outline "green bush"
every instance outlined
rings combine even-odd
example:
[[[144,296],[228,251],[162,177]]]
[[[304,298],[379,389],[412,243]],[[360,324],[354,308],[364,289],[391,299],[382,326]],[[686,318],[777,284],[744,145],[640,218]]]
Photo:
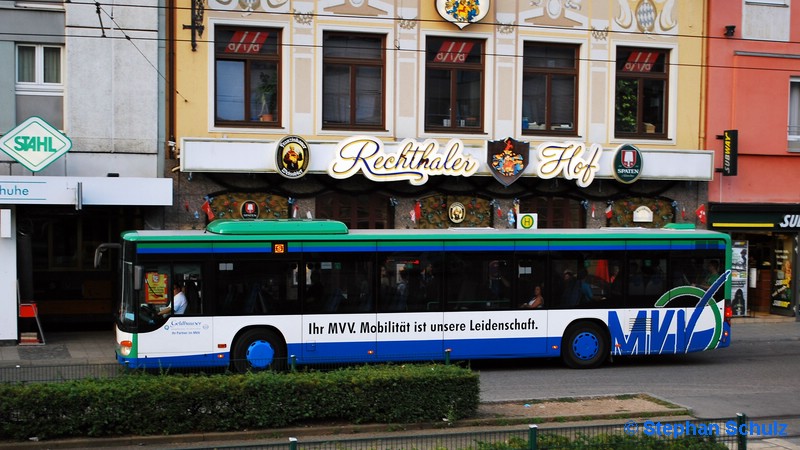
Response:
[[[111,379],[90,379],[58,383],[26,384],[0,384],[0,439],[55,438],[77,436],[111,436],[169,434],[275,428],[322,420],[341,420],[353,423],[406,423],[470,417],[476,412],[479,402],[479,376],[471,371],[454,366],[409,364],[347,368],[329,372],[273,373],[269,372],[238,375],[154,375],[134,373]]]

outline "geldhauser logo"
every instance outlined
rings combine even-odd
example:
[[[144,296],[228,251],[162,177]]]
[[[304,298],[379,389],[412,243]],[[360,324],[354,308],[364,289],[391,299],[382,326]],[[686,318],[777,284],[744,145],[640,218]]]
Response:
[[[639,311],[634,319],[629,333],[624,330],[617,311],[610,311],[608,323],[612,341],[613,353],[618,355],[635,354],[685,353],[716,348],[721,341],[723,329],[723,314],[717,302],[713,301],[713,296],[724,284],[731,274],[729,270],[724,273],[706,290],[693,286],[679,286],[664,293],[655,303],[655,308],[663,308],[676,298],[694,297],[699,300],[693,309],[662,310],[658,309]],[[700,325],[702,317],[707,311],[713,316],[711,326]]]

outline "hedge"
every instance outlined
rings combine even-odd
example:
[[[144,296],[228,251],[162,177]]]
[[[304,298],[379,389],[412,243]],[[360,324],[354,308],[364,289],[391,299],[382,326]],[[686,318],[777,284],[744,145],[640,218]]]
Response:
[[[469,370],[455,366],[411,364],[346,368],[329,372],[223,374],[213,375],[158,375],[134,373],[111,379],[88,379],[56,383],[22,384],[0,384],[0,439],[47,439],[84,436],[112,436],[173,434],[278,428],[323,420],[340,420],[352,423],[407,423],[467,418],[475,414],[479,403],[479,376]]]

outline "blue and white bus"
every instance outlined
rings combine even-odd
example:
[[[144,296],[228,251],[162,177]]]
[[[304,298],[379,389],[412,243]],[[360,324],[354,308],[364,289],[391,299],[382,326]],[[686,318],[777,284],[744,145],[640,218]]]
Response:
[[[727,234],[677,226],[660,229],[507,230],[458,228],[442,230],[349,230],[340,222],[321,220],[217,220],[202,230],[125,232],[122,236],[121,297],[116,318],[118,362],[136,368],[229,366],[238,372],[283,367],[290,358],[298,364],[559,357],[571,368],[595,368],[614,355],[680,354],[726,347],[730,344],[730,240]],[[189,305],[182,315],[172,313],[173,283],[179,282]],[[537,287],[545,301],[540,309],[527,307]]]

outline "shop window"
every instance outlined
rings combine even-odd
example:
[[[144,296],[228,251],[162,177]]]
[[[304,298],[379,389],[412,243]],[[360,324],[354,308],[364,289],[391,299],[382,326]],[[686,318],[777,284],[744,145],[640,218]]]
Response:
[[[361,34],[326,32],[323,38],[323,128],[372,129],[379,129],[384,127],[384,82],[385,67],[384,56],[385,40],[384,36]]]
[[[538,213],[539,228],[585,228],[585,210],[581,205],[579,201],[563,198],[534,197],[520,200],[520,211],[527,213]]]
[[[216,125],[256,125],[276,127],[280,125],[280,95],[281,91],[280,74],[280,30],[264,28],[218,27],[215,34],[215,90],[214,95],[215,121]]]
[[[669,52],[660,49],[619,47],[617,51],[616,67],[615,114],[615,137],[667,138],[667,105]]]
[[[484,78],[484,41],[471,39],[444,37],[429,37],[426,43],[425,106],[425,131],[442,132],[475,133],[483,131],[483,110],[482,97]]]
[[[315,206],[317,218],[338,220],[344,223],[351,229],[394,229],[394,218],[393,211],[388,197],[378,194],[351,195],[347,194],[330,193],[317,196]]]
[[[578,65],[577,66],[579,46],[527,42],[524,46],[523,63],[523,101],[521,123],[523,134],[551,134],[576,135],[577,118],[576,113]]]

